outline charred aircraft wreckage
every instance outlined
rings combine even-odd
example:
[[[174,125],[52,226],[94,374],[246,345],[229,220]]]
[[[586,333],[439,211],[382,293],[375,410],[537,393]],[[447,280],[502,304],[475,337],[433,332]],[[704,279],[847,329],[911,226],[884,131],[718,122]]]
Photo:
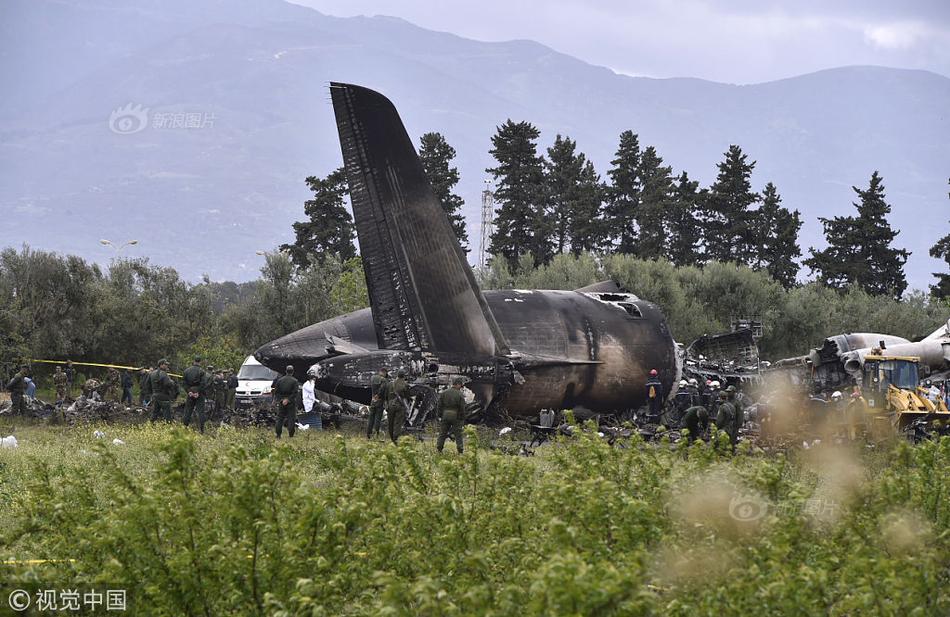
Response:
[[[652,369],[657,369],[665,393],[670,393],[683,372],[683,358],[660,309],[608,281],[572,291],[536,290],[498,290],[482,292],[424,171],[419,158],[393,104],[380,93],[358,86],[333,82],[331,92],[371,307],[315,324],[264,345],[255,352],[257,360],[276,371],[293,364],[296,373],[315,375],[317,389],[328,396],[368,404],[371,378],[379,369],[405,370],[412,383],[409,423],[419,425],[431,416],[437,391],[460,375],[474,394],[469,417],[537,418],[540,409],[573,409],[579,417],[617,414],[646,405],[646,382]]]

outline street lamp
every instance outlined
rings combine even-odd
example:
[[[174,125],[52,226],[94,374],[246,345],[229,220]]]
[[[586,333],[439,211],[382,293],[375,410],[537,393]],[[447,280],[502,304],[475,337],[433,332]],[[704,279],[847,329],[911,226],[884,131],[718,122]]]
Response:
[[[138,244],[139,240],[127,240],[124,244],[117,246],[111,241],[107,239],[100,239],[99,242],[101,245],[110,247],[116,250],[117,254],[125,248],[129,246],[134,246]]]

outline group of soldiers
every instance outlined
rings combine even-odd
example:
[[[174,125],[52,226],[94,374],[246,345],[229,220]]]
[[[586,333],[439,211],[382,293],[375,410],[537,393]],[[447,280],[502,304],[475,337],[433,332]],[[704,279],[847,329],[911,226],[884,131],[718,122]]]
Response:
[[[181,381],[185,391],[183,422],[185,426],[189,426],[194,415],[198,424],[199,431],[203,433],[207,419],[206,404],[210,401],[215,410],[233,407],[238,378],[230,369],[218,370],[211,364],[203,369],[201,356],[195,356],[192,365],[183,372]],[[161,358],[156,369],[142,369],[140,380],[140,393],[142,405],[149,405],[151,421],[172,421],[171,411],[172,403],[178,396],[180,391],[179,385],[168,374],[169,362]]]
[[[390,379],[388,368],[381,368],[371,380],[371,399],[366,436],[369,440],[380,433],[384,409],[387,416],[387,434],[395,444],[403,431],[409,406],[409,387],[404,369],[397,370],[396,380]],[[452,379],[452,386],[443,390],[439,395],[436,408],[439,420],[439,432],[436,444],[439,452],[443,451],[445,440],[451,435],[456,444],[457,452],[462,455],[464,449],[463,436],[466,406],[461,390],[465,380],[459,376]]]

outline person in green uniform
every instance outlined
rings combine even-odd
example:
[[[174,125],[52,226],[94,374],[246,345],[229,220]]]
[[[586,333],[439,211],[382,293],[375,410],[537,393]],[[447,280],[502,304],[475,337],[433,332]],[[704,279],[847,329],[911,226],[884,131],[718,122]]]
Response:
[[[12,406],[11,411],[12,414],[25,414],[26,408],[24,395],[26,388],[26,379],[29,369],[27,365],[22,365],[20,369],[6,385],[6,389],[10,392]]]
[[[293,438],[296,428],[296,409],[300,385],[297,379],[293,376],[294,370],[293,365],[288,365],[285,370],[285,374],[274,381],[273,392],[275,403],[277,407],[276,437],[281,438],[283,426],[287,425],[289,437]]]
[[[150,402],[152,423],[162,419],[167,422],[172,420],[171,409],[172,401],[178,396],[178,385],[166,374],[170,363],[165,359],[161,359],[158,364],[158,368],[151,372],[146,382],[146,393]]]
[[[65,402],[67,397],[67,377],[65,372],[63,372],[61,367],[57,365],[53,377],[53,381],[56,393],[56,402],[57,404]]]
[[[226,407],[227,386],[226,381],[222,370],[218,370],[213,374],[214,394],[214,402],[216,411],[219,413]]]
[[[694,405],[686,409],[683,418],[683,425],[687,428],[689,433],[688,438],[690,444],[696,439],[701,437],[708,428],[709,419],[709,415],[705,407],[698,405]]]
[[[225,373],[227,393],[225,404],[226,408],[233,409],[236,395],[236,390],[239,384],[239,381],[235,372],[231,369],[226,369]]]
[[[437,405],[437,410],[440,420],[440,430],[437,440],[437,449],[441,454],[447,437],[451,432],[459,454],[463,454],[463,429],[465,422],[465,402],[461,390],[464,380],[461,376],[453,378],[452,386],[444,390],[440,393]]]
[[[402,434],[406,418],[408,393],[408,385],[405,379],[405,370],[401,369],[397,373],[397,379],[388,386],[386,390],[387,394],[387,402],[386,409],[388,416],[388,430],[390,439],[395,443]]]
[[[375,432],[378,436],[381,426],[383,410],[385,403],[386,387],[389,382],[388,375],[388,371],[385,367],[380,369],[371,379],[371,402],[369,406],[369,419],[366,436],[369,440]]]
[[[203,433],[206,420],[205,407],[208,378],[206,373],[201,367],[201,356],[196,356],[191,366],[183,372],[182,380],[186,391],[186,397],[183,418],[183,424],[189,427],[192,415],[196,413],[199,426],[199,431]]]
[[[716,419],[716,427],[728,434],[733,448],[736,446],[738,434],[736,423],[736,419],[737,413],[735,407],[728,399],[728,391],[722,390],[719,394],[719,402]]]

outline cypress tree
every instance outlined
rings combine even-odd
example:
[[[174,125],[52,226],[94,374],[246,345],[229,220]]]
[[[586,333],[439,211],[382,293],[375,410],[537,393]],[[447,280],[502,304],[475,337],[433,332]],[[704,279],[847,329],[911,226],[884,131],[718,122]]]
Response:
[[[866,190],[852,187],[861,202],[852,204],[857,208],[857,216],[835,217],[831,219],[821,218],[828,247],[820,252],[810,248],[811,257],[804,262],[814,272],[818,272],[818,280],[827,286],[840,289],[856,283],[871,295],[890,295],[899,299],[907,285],[903,267],[910,253],[903,249],[894,248],[891,244],[900,232],[892,229],[885,217],[891,212],[891,206],[887,204],[881,176],[875,171]]]
[[[440,202],[449,219],[456,236],[463,250],[468,253],[468,241],[464,218],[461,211],[465,201],[452,191],[459,181],[459,173],[457,167],[450,166],[456,155],[456,150],[445,140],[444,136],[437,132],[428,132],[421,137],[419,154],[424,170],[437,198]]]
[[[636,252],[639,257],[646,259],[657,259],[664,256],[667,251],[667,219],[670,213],[672,186],[671,167],[662,165],[663,161],[653,146],[649,146],[642,153],[638,172],[640,185],[640,202],[636,217],[639,229],[639,239]]]
[[[698,181],[691,181],[684,170],[677,179],[672,191],[668,220],[668,236],[666,248],[666,258],[677,266],[698,265],[703,261],[700,251],[701,232],[700,223],[697,214],[706,195],[705,190],[698,190]]]
[[[357,255],[353,241],[355,231],[352,219],[345,206],[344,198],[348,193],[348,186],[343,168],[339,168],[324,178],[312,176],[306,178],[306,182],[314,196],[304,203],[304,210],[307,220],[292,224],[296,238],[293,244],[284,244],[279,248],[288,252],[295,266],[299,268],[308,267],[312,256],[321,259],[326,255],[334,255],[344,261]]]
[[[545,192],[548,202],[548,207],[553,220],[555,252],[560,253],[567,251],[571,226],[574,220],[573,213],[577,207],[580,179],[585,161],[584,154],[576,154],[576,142],[558,134],[553,145],[547,151],[547,159],[544,163],[545,173]]]
[[[704,210],[704,241],[707,259],[725,262],[749,263],[752,252],[754,232],[751,225],[752,216],[751,207],[759,200],[759,196],[751,190],[751,174],[757,162],[747,162],[747,155],[743,154],[739,146],[731,145],[725,155],[725,159],[717,165],[719,172],[716,180],[710,188]]]
[[[755,243],[752,267],[757,270],[766,269],[770,275],[787,289],[795,285],[799,265],[796,260],[801,256],[801,250],[798,244],[798,234],[802,224],[799,211],[791,212],[781,205],[781,197],[773,183],[769,182],[762,193],[762,203],[753,221]]]
[[[500,127],[492,138],[493,147],[490,152],[497,162],[497,166],[486,170],[494,176],[496,188],[494,194],[497,206],[490,248],[491,254],[504,256],[511,266],[517,265],[520,254],[532,253],[537,263],[547,262],[553,253],[553,245],[549,236],[549,223],[543,199],[543,175],[542,159],[537,153],[536,141],[540,134],[537,128],[527,122],[514,123],[509,119]]]
[[[605,188],[591,161],[587,160],[581,172],[578,185],[578,194],[571,215],[571,224],[569,230],[569,235],[571,250],[574,255],[579,255],[583,252],[592,252],[601,249],[604,242],[605,230],[603,218],[603,203]]]
[[[636,251],[638,234],[636,224],[640,201],[640,193],[641,187],[639,177],[641,155],[638,136],[628,130],[621,133],[619,145],[609,171],[610,183],[606,190],[607,204],[605,212],[605,223],[607,228],[615,231],[611,233],[611,240],[614,241],[616,252],[624,254],[632,254]]]

